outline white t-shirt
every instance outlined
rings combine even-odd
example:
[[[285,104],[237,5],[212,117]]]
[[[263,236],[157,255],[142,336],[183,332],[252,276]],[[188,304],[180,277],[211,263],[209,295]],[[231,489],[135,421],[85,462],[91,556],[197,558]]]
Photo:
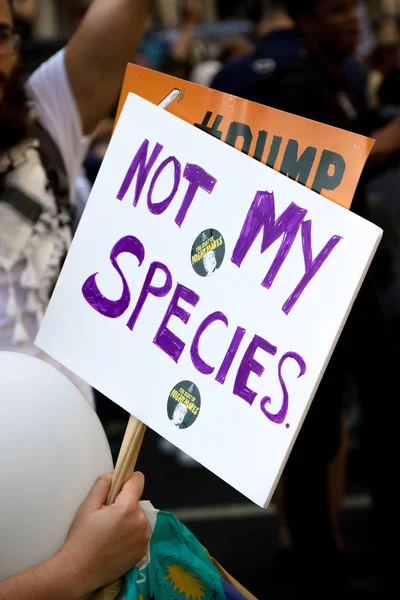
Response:
[[[83,136],[79,112],[69,82],[65,66],[65,51],[61,50],[37,69],[28,80],[26,86],[28,94],[38,119],[42,125],[48,132],[59,149],[67,171],[71,199],[73,203],[75,196],[75,187],[84,157],[88,149],[89,139]],[[12,318],[6,315],[6,308],[9,296],[9,277],[0,266],[0,351],[8,350],[27,353],[43,359],[65,372],[83,392],[88,399],[93,403],[93,394],[90,387],[58,364],[37,348],[34,344],[38,328],[36,317],[24,310],[27,302],[27,291],[20,286],[19,282],[24,266],[23,260],[13,268],[11,273],[12,283],[15,290],[17,301],[21,311],[24,325],[30,340],[20,345],[13,344],[13,336],[15,324]],[[32,169],[26,173],[26,185],[41,176],[38,164],[38,170]],[[54,203],[54,199],[44,198],[45,201]]]

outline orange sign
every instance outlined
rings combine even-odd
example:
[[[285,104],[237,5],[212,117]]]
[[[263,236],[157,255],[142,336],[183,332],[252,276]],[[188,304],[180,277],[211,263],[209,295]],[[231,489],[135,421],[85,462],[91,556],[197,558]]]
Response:
[[[127,96],[131,92],[161,107],[198,128],[288,176],[346,208],[350,207],[358,182],[374,141],[368,138],[252,102],[135,65],[129,64],[127,68],[119,104],[118,115],[122,109]]]

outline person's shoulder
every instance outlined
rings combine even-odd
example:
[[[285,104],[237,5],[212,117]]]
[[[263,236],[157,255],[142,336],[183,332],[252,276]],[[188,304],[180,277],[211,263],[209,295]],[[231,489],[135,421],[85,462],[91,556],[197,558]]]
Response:
[[[84,137],[82,129],[81,117],[69,79],[65,62],[65,50],[62,49],[40,65],[27,81],[26,90],[36,118],[49,135],[62,156],[70,185],[70,189],[73,189],[84,156],[86,152],[89,139]]]
[[[304,51],[300,51],[299,53],[295,54],[291,60],[281,66],[279,70],[279,74],[283,77],[296,77],[296,76],[300,79],[305,79],[313,76],[314,70],[309,58],[308,54]]]
[[[286,63],[276,67],[276,68],[268,79],[268,88],[274,87],[274,88],[295,86],[296,89],[298,86],[307,85],[313,81],[313,75],[311,70],[303,56],[296,56]]]
[[[278,29],[271,32],[261,41],[262,49],[262,53],[276,62],[278,67],[285,65],[300,55],[302,50],[302,40],[297,30],[295,29]]]
[[[252,74],[252,65],[255,58],[255,54],[250,54],[245,56],[233,59],[224,64],[212,80],[211,87],[219,91],[229,93],[233,93],[232,89],[238,85],[240,85],[244,78],[248,79]]]
[[[254,60],[255,54],[251,53],[244,56],[233,59],[224,64],[224,65],[220,71],[229,74],[252,70],[250,69]]]
[[[310,118],[314,118],[314,112],[322,99],[321,95],[323,91],[318,83],[318,79],[312,68],[303,56],[299,56],[291,61],[275,70],[268,79],[259,83],[255,91],[255,101],[262,104],[304,117]]]
[[[49,78],[60,77],[66,77],[65,54],[65,48],[62,48],[42,62],[27,78],[26,85],[28,90],[34,86],[39,82],[45,80],[46,82]]]
[[[68,101],[67,97],[72,95],[65,64],[65,55],[64,48],[40,64],[27,79],[25,85],[26,92],[33,109],[38,113],[40,120],[46,124],[50,114],[58,113]]]

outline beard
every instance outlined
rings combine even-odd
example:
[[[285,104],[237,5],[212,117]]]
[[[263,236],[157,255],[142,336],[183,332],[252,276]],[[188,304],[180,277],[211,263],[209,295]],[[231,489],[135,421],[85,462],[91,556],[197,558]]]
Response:
[[[13,70],[7,81],[0,71],[0,83],[6,82],[3,88],[3,97],[0,101],[0,152],[3,152],[11,148],[20,142],[29,135],[30,125],[30,112],[28,98],[24,86],[23,72],[20,63]]]

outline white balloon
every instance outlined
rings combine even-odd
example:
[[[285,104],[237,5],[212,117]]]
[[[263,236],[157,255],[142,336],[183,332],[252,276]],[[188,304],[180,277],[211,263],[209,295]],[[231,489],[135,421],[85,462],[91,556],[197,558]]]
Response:
[[[96,413],[83,395],[66,376],[45,362],[30,356],[13,352],[0,352],[0,580],[4,579],[51,557],[63,544],[78,507],[85,498],[98,476],[113,470],[113,463],[109,445],[103,428]]]

